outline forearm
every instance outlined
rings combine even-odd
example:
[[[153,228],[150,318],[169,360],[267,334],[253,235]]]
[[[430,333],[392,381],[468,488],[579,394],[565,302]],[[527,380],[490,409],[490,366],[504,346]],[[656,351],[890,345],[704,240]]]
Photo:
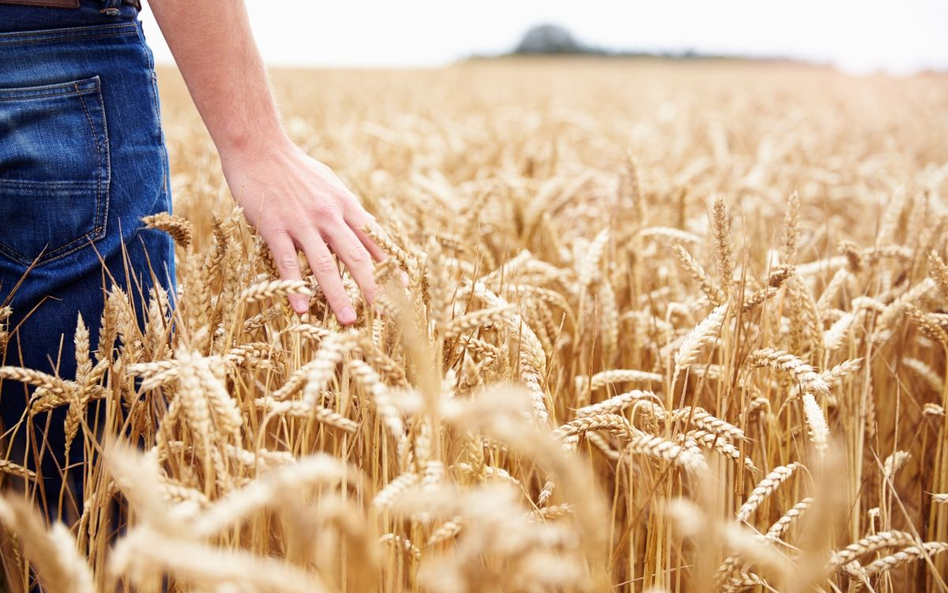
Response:
[[[267,75],[254,40],[243,0],[151,0],[151,7],[188,86],[191,95],[221,155],[222,169],[232,193],[249,221],[269,245],[282,279],[293,281],[302,280],[297,248],[304,252],[312,272],[339,321],[344,324],[355,323],[357,315],[340,276],[334,253],[342,260],[370,303],[377,290],[371,259],[382,260],[386,256],[365,230],[381,233],[372,216],[366,212],[358,200],[329,168],[308,156],[288,139],[282,127]],[[305,296],[295,295],[290,300],[296,312],[305,313],[309,306]]]
[[[188,87],[190,93],[219,151],[223,155],[233,152],[255,151],[258,146],[265,147],[286,140],[264,66],[251,31],[248,15],[243,0],[150,0],[150,6]]]

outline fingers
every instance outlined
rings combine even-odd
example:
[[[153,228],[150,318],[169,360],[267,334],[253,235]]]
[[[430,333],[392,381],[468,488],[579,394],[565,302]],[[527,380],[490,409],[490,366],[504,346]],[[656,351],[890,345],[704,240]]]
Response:
[[[381,232],[381,229],[372,216],[363,210],[362,212],[353,216],[346,216],[346,222],[352,230],[352,231],[375,261],[379,262],[383,262],[388,256],[362,229],[369,227]]]
[[[349,226],[341,223],[326,230],[324,234],[331,248],[345,264],[364,295],[366,302],[371,303],[378,292],[374,277],[374,270],[371,255],[360,239]]]
[[[282,280],[297,281],[302,279],[297,251],[291,238],[286,233],[276,233],[269,239],[268,244],[278,271]],[[305,295],[289,295],[288,299],[291,306],[297,314],[302,314],[307,312],[309,308],[309,298]]]
[[[315,232],[304,245],[304,250],[311,269],[332,310],[341,324],[346,325],[354,323],[356,319],[356,314],[343,285],[336,261],[326,244],[317,234]]]
[[[372,216],[364,210],[358,200],[326,166],[316,166],[324,186],[313,192],[312,201],[294,215],[291,207],[281,217],[284,230],[274,234],[277,238],[270,244],[281,278],[295,280],[302,278],[296,247],[304,251],[310,267],[330,307],[341,324],[348,325],[356,321],[355,309],[343,283],[335,255],[346,266],[368,304],[373,301],[378,291],[375,281],[373,260],[384,261],[387,255],[363,229],[372,228],[382,232]],[[307,312],[309,305],[308,297],[294,295],[289,302],[298,313]]]

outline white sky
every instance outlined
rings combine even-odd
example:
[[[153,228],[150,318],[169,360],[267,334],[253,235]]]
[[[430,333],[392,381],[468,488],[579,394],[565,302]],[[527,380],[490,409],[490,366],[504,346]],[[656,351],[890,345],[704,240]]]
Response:
[[[549,22],[567,27],[580,42],[611,48],[661,50],[693,49],[706,52],[789,56],[830,62],[849,72],[864,73],[879,69],[902,74],[925,68],[948,69],[948,0],[672,0],[646,2],[642,0],[485,0],[470,2],[441,0],[246,0],[259,46],[267,62],[274,65],[297,65],[367,67],[438,66],[475,53],[496,53],[511,49],[530,26]],[[147,36],[160,62],[173,60],[147,7],[143,15]]]

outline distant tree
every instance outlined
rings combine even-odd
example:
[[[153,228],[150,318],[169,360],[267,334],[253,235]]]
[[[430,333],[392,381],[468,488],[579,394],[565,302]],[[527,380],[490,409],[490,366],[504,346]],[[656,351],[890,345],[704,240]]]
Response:
[[[515,54],[558,54],[583,53],[587,50],[574,39],[571,33],[561,26],[544,24],[532,28],[528,30],[515,50]]]

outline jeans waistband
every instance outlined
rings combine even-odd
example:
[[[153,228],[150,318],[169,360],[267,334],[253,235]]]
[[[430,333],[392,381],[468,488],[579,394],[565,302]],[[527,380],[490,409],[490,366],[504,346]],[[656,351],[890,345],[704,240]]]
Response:
[[[97,39],[112,37],[131,36],[138,37],[138,23],[132,22],[127,22],[108,25],[85,25],[73,27],[31,31],[18,31],[12,32],[0,31],[0,50],[4,47],[48,43],[72,43],[84,40]],[[5,61],[0,59],[0,65]]]
[[[138,16],[137,0],[79,0],[79,6],[74,8],[56,8],[33,5],[0,4],[0,33],[34,31],[38,31],[95,25],[117,24],[136,21]]]

